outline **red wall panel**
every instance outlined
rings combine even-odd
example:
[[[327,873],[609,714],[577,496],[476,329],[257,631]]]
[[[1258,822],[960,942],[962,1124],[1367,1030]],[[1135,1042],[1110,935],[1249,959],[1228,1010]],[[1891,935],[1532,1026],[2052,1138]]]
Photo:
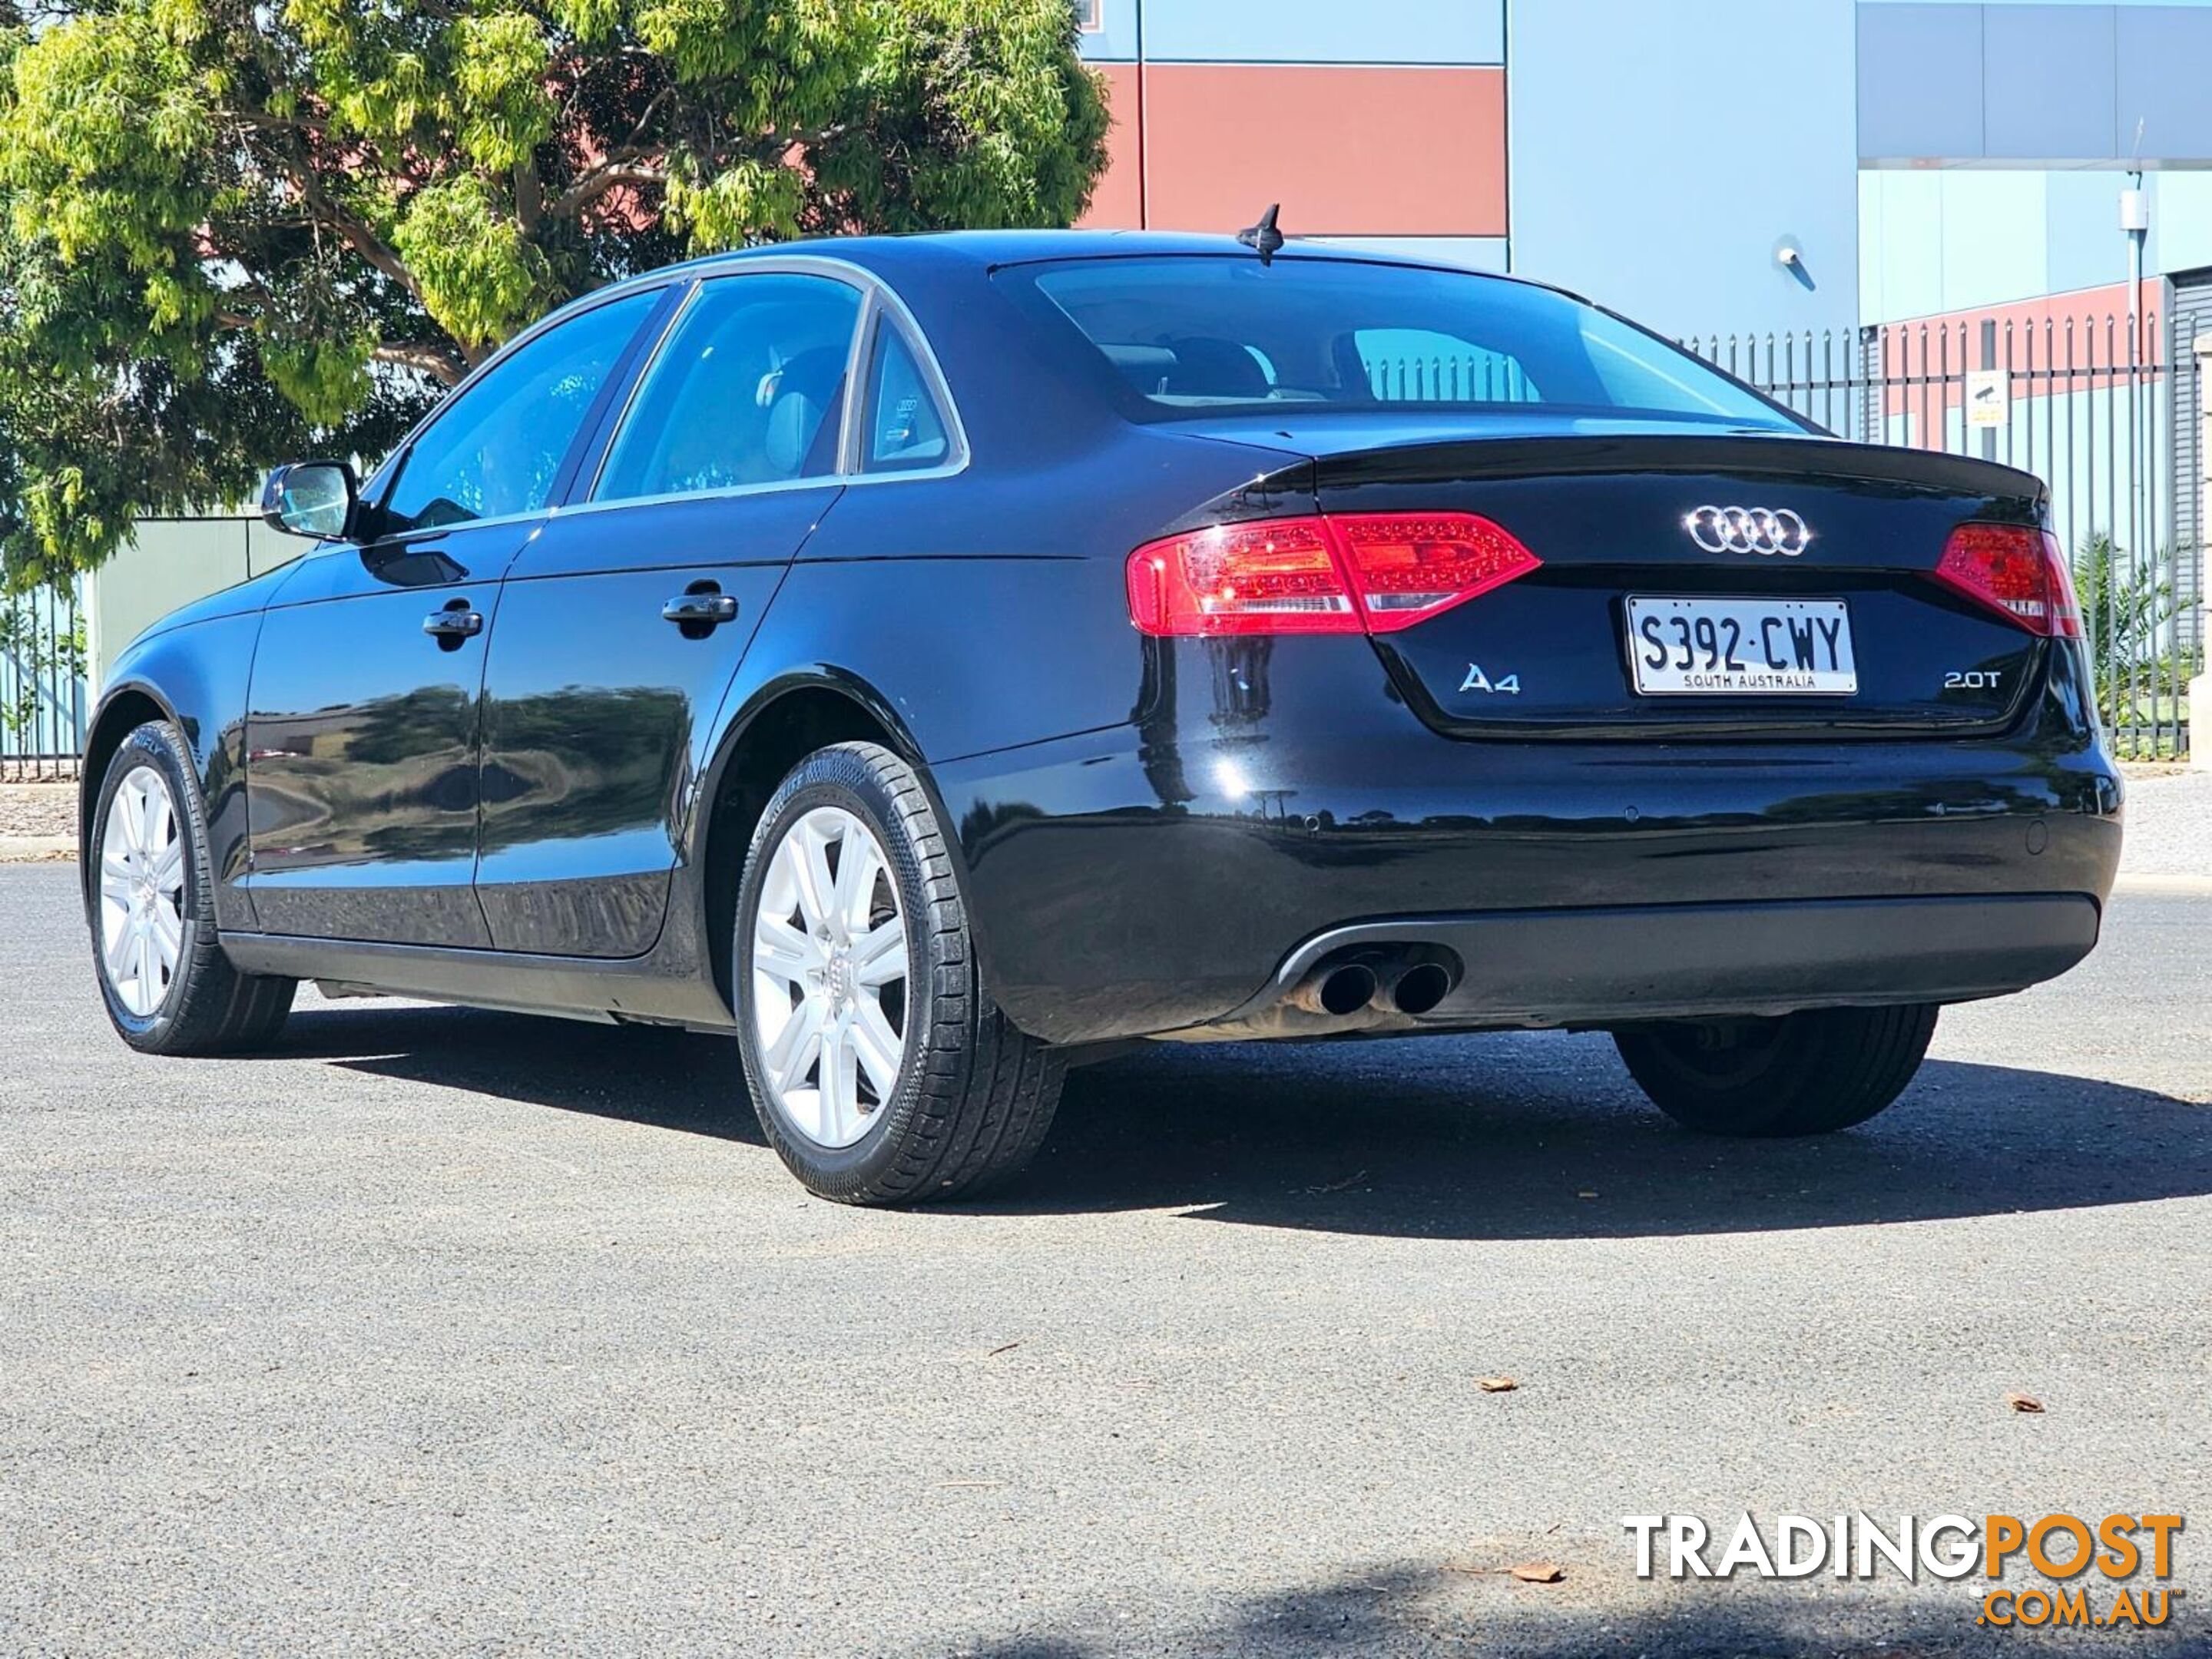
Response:
[[[1095,66],[1105,81],[1113,124],[1108,137],[1109,165],[1095,187],[1088,210],[1076,223],[1084,228],[1140,228],[1142,196],[1139,134],[1141,109],[1138,67],[1132,64],[1106,64]]]
[[[1144,70],[1146,198],[1151,228],[1229,232],[1252,222],[1268,202],[1282,202],[1282,226],[1288,234],[1504,235],[1507,231],[1504,70],[1494,68],[1279,66],[1152,64]],[[1127,122],[1130,100],[1121,99],[1119,120]],[[1109,180],[1117,204],[1121,183]]]

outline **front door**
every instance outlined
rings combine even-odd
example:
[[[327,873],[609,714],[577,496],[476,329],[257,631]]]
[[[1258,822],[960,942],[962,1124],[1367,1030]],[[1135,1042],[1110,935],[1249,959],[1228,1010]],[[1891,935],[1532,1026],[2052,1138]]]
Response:
[[[499,577],[525,531],[507,526],[454,531],[435,541],[377,552],[343,546],[321,552],[299,571],[265,618],[254,665],[247,738],[252,861],[248,878],[263,930],[331,938],[481,946],[489,939],[470,886],[477,845],[478,717],[485,633],[495,615]]]
[[[365,546],[332,545],[306,561],[265,617],[252,674],[246,734],[251,885],[260,927],[270,933],[447,946],[489,946],[492,939],[472,889],[480,812],[481,697],[485,653],[497,622],[501,579],[514,554],[538,529],[640,326],[662,301],[659,290],[635,293],[578,314],[527,339],[459,392],[367,491],[373,538]]]
[[[495,945],[502,950],[605,957],[636,957],[653,947],[662,925],[708,729],[791,559],[841,489],[836,478],[844,379],[861,297],[849,284],[820,275],[771,270],[705,281],[672,326],[600,459],[589,455],[573,500],[517,557],[507,575],[484,690],[483,830],[477,890]]]

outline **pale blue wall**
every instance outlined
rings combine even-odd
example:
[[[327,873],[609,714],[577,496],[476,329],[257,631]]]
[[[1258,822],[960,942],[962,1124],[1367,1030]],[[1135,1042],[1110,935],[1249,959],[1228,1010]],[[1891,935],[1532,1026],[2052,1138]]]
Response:
[[[1859,155],[1979,156],[1984,149],[1981,65],[1982,7],[1976,4],[1914,4],[1859,7],[1856,15],[1856,51],[1865,67],[1856,75],[1856,151]]]
[[[1921,3],[1917,0],[1869,0],[1857,9],[1857,148],[1869,164],[2124,165],[2139,157],[2150,165],[2212,166],[2212,0],[2191,3]]]
[[[1866,318],[1879,320],[1986,305],[2122,282],[2128,273],[2128,242],[2118,228],[2118,200],[2127,161],[2142,161],[2153,213],[2144,269],[2151,274],[2212,264],[2212,0],[2112,4],[2018,0],[2004,4],[1928,4],[1917,0],[1863,0],[1858,15],[1858,150],[1863,161],[1862,289]]]
[[[2048,175],[2038,172],[1869,172],[1860,174],[1862,211],[1862,304],[1865,320],[1882,320],[1985,305],[2051,291],[2055,286],[2086,286],[2124,276],[2125,250],[2118,231],[2116,198],[2108,192],[2103,199],[2108,247],[2069,234],[2055,239],[2050,234]],[[2068,283],[2052,283],[2052,240],[2057,240]]]
[[[2166,272],[2212,266],[2212,172],[2161,173],[2149,181],[2155,192],[2154,213],[2154,269]]]
[[[1096,61],[1132,61],[1139,56],[1138,0],[1103,0],[1100,9],[1101,29],[1084,33],[1079,39],[1085,57]],[[1155,12],[1164,0],[1150,0]]]
[[[1983,13],[1980,100],[1984,152],[1990,156],[2045,158],[2107,154],[2119,131],[2118,77],[2099,70],[2112,58],[2115,13],[2110,6],[2044,6],[1987,8]],[[1879,66],[1870,62],[1862,74],[1862,85],[1879,80]],[[1905,15],[1893,11],[1872,13],[1874,18]]]
[[[2128,242],[2118,228],[2118,197],[2127,175],[2112,170],[1870,170],[1859,175],[1862,205],[1862,305],[1865,320],[1878,321],[1975,307],[2124,282],[2128,274]],[[2176,171],[2146,174],[2152,213],[2143,269],[2150,276],[2212,265],[2212,172]]]
[[[1102,32],[1084,36],[1086,55],[1101,61],[1133,59],[1138,54],[1139,7],[1142,3],[1143,55],[1150,61],[1492,65],[1504,63],[1504,0],[1364,0],[1358,5],[1321,0],[1287,4],[1281,0],[1103,0]]]
[[[1156,60],[1368,64],[1496,64],[1504,62],[1503,0],[1362,0],[1362,3],[1285,5],[1279,0],[1146,0],[1146,55]]]
[[[1508,7],[1510,222],[1513,270],[1579,290],[1674,334],[1849,327],[1858,320],[1858,198],[1854,129],[1855,8],[1852,0],[1510,0]],[[1775,244],[1786,235],[1797,243],[1816,286],[1809,291],[1773,260]]]
[[[2128,272],[2127,242],[2118,228],[2118,196],[2128,182],[2124,175],[2102,171],[2066,171],[2030,175],[2041,182],[2044,264],[2039,287],[2021,291],[2059,293],[2124,281]],[[2166,194],[2154,180],[2154,222],[2165,219],[2157,199]],[[2155,270],[2158,236],[2147,244],[2147,268]]]

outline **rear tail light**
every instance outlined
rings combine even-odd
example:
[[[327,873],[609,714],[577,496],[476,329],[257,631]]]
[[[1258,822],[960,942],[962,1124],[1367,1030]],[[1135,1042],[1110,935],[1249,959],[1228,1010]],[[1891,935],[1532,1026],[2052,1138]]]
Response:
[[[1360,632],[1361,628],[1322,520],[1314,517],[1217,526],[1148,544],[1132,554],[1127,570],[1132,617],[1141,632],[1160,635]]]
[[[2032,634],[2045,637],[2081,638],[2082,621],[2060,543],[2049,531],[2025,526],[1975,523],[1960,526],[1952,532],[1934,574],[1939,581],[2002,615]]]
[[[1132,619],[1141,632],[1155,636],[1386,632],[1407,628],[1539,568],[1538,558],[1501,526],[1474,514],[1451,513],[1322,515],[1214,526],[1149,544],[1132,553],[1127,571]]]
[[[1395,514],[1345,515],[1326,520],[1337,533],[1358,601],[1373,632],[1401,629],[1537,568],[1540,561],[1514,537],[1490,520],[1466,514],[1424,515]]]

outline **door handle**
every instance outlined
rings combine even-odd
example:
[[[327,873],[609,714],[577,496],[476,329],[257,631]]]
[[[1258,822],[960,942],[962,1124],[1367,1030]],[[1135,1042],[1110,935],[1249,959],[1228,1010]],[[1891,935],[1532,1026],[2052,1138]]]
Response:
[[[738,600],[732,595],[711,591],[684,593],[668,600],[660,610],[663,619],[683,627],[701,626],[709,628],[734,620],[738,613]]]
[[[457,648],[461,642],[481,633],[485,623],[482,614],[470,606],[466,599],[457,599],[448,602],[446,606],[427,617],[422,623],[422,631],[435,639],[446,648]]]

